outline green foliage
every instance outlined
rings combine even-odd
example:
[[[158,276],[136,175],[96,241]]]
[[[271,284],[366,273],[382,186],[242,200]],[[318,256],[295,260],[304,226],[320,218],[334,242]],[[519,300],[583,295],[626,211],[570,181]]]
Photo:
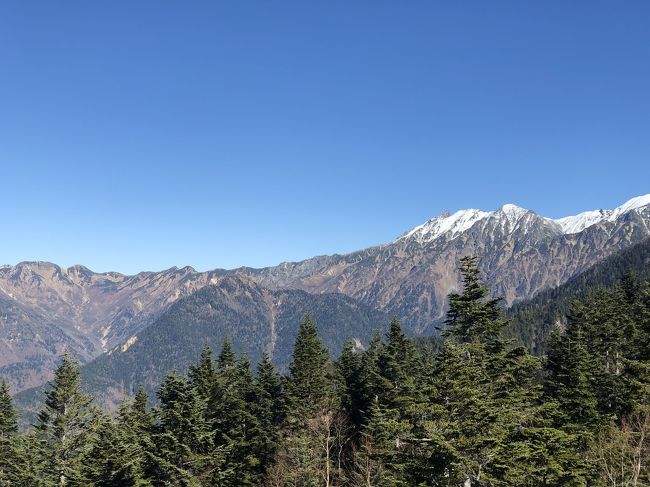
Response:
[[[45,447],[47,464],[46,480],[61,486],[84,486],[89,483],[85,473],[84,462],[93,440],[93,424],[98,414],[91,406],[92,398],[81,391],[81,382],[78,362],[66,353],[59,368],[55,372],[54,379],[47,394],[44,407],[38,415],[37,432]]]
[[[357,340],[347,340],[336,363],[331,363],[327,346],[319,337],[315,319],[308,313],[295,328],[295,342],[286,377],[277,372],[268,354],[262,353],[254,373],[236,334],[224,333],[204,341],[196,363],[186,362],[189,347],[176,357],[188,368],[187,376],[172,370],[158,386],[156,408],[150,409],[146,387],[141,386],[111,417],[97,411],[83,390],[78,364],[66,353],[49,389],[35,429],[19,434],[16,411],[6,384],[0,382],[0,486],[61,487],[274,486],[297,487],[523,486],[530,487],[605,485],[611,477],[624,486],[648,480],[643,468],[650,457],[650,294],[650,284],[629,273],[607,289],[593,290],[572,304],[564,325],[556,328],[548,342],[548,356],[540,358],[503,336],[508,325],[498,299],[490,299],[472,257],[461,260],[464,289],[451,297],[443,339],[413,340],[405,335],[397,318],[390,322],[387,333],[376,332],[365,350]],[[211,345],[221,344],[219,355],[214,359]],[[198,333],[187,337],[195,347]]]
[[[290,376],[287,385],[287,399],[290,417],[295,418],[298,425],[300,421],[318,412],[323,406],[332,393],[329,376],[329,354],[318,335],[317,326],[311,315],[307,314],[301,323],[295,343],[293,357],[289,366]]]
[[[423,450],[429,455],[431,469],[427,473],[433,478],[445,475],[457,484],[466,483],[485,485],[541,485],[552,475],[556,477],[556,485],[568,485],[562,477],[572,464],[549,461],[554,457],[548,450],[547,439],[552,438],[560,452],[571,452],[571,445],[567,438],[547,425],[540,407],[541,389],[538,381],[540,362],[523,348],[511,348],[501,336],[501,330],[508,324],[502,316],[497,299],[487,299],[487,289],[480,284],[475,258],[463,258],[461,267],[465,286],[462,294],[451,295],[448,315],[445,347],[437,358],[429,382],[434,399],[430,409],[431,416],[421,425],[429,446]]]
[[[0,486],[4,486],[15,485],[19,477],[20,470],[19,455],[17,444],[16,434],[18,430],[17,419],[18,415],[13,403],[6,380],[3,379],[0,383]]]
[[[650,279],[650,239],[646,239],[597,263],[592,267],[557,287],[541,291],[530,300],[514,303],[507,312],[512,324],[505,330],[505,334],[539,355],[546,352],[549,339],[555,325],[559,322],[565,324],[565,318],[570,312],[573,302],[577,300],[584,300],[592,290],[599,288],[612,288],[628,274],[632,273],[642,282]]]

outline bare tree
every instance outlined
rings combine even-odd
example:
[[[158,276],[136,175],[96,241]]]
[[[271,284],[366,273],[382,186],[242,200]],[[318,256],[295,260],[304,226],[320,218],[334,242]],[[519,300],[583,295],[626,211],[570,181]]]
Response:
[[[319,465],[320,475],[323,481],[324,487],[330,487],[342,484],[344,479],[343,456],[347,443],[350,439],[347,430],[347,422],[345,416],[333,407],[325,407],[307,422],[308,430],[311,437],[314,441],[314,446],[320,450],[319,461]]]
[[[598,466],[602,484],[613,487],[640,487],[650,485],[650,407],[646,407],[625,418],[622,422],[620,428],[614,426],[596,437],[591,448],[591,456]]]
[[[383,477],[384,470],[382,462],[377,459],[377,448],[375,447],[373,438],[369,435],[363,435],[361,439],[358,447],[356,447],[353,453],[353,462],[352,481],[351,485],[355,487],[374,487],[380,484]]]

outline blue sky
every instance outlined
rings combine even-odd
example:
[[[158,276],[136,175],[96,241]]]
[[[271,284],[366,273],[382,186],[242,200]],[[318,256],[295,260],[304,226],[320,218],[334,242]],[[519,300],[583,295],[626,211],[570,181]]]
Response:
[[[554,218],[598,207],[613,207],[650,189],[650,1],[501,2],[355,1],[289,2],[140,1],[136,2],[40,1],[0,2],[0,206],[2,213],[1,263],[47,259],[66,266],[81,262],[94,270],[132,272],[187,265],[202,269],[244,265],[261,266],[323,254],[349,251],[387,241],[442,211],[473,207],[490,210],[510,201]]]

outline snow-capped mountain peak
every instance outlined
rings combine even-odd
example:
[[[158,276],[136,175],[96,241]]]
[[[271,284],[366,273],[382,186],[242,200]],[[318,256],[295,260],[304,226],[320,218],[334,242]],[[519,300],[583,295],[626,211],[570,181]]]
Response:
[[[588,211],[576,215],[553,220],[561,226],[563,233],[568,234],[578,233],[587,228],[595,224],[605,221],[613,221],[623,215],[635,210],[643,208],[650,205],[650,194],[636,197],[629,200],[623,204],[612,210],[604,209]]]
[[[431,242],[443,236],[447,236],[453,238],[468,230],[478,221],[491,217],[497,218],[509,231],[513,231],[519,222],[526,214],[535,214],[529,210],[513,204],[505,204],[498,210],[491,212],[474,209],[460,210],[450,215],[446,213],[431,219],[401,236],[398,240],[413,239],[420,243],[426,243]],[[557,230],[557,224],[563,234],[571,234],[578,233],[591,226],[604,221],[613,221],[625,214],[635,210],[650,206],[650,194],[634,197],[613,210],[604,209],[588,211],[572,216],[557,219],[543,218]]]
[[[635,197],[629,200],[622,205],[613,210],[611,216],[610,214],[610,219],[614,219],[619,216],[623,214],[627,213],[633,210],[639,209],[644,207],[650,205],[650,194],[646,194],[641,196]]]
[[[425,223],[414,228],[399,239],[413,238],[421,243],[432,241],[441,236],[446,234],[454,236],[466,231],[478,221],[491,215],[491,213],[475,209],[469,209],[465,210],[460,210],[451,215],[446,213],[440,216],[432,218]]]
[[[513,204],[505,204],[497,211],[504,215],[511,226],[513,226],[526,214],[530,211]]]

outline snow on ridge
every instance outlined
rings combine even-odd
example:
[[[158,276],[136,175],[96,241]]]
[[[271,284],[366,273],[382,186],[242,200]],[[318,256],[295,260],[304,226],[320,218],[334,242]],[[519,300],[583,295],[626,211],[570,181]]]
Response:
[[[397,241],[412,238],[421,243],[428,243],[444,235],[455,237],[468,230],[477,222],[489,217],[501,218],[503,222],[507,222],[512,230],[520,219],[531,211],[513,204],[505,204],[499,210],[488,212],[477,209],[460,210],[450,215],[446,213],[433,218],[409,231],[397,239]],[[622,215],[650,205],[650,194],[634,197],[613,210],[604,209],[587,211],[576,215],[557,219],[543,218],[548,222],[558,224],[564,234],[578,233],[595,224],[605,221],[613,221]]]
[[[504,204],[499,211],[504,214],[506,218],[510,225],[514,227],[514,226],[529,210],[525,209],[513,204]]]
[[[469,229],[478,221],[491,215],[492,213],[476,209],[468,209],[466,210],[460,210],[451,215],[443,215],[433,218],[425,223],[414,228],[398,239],[399,240],[413,237],[420,242],[429,242],[445,234],[457,235]]]
[[[612,210],[602,209],[583,212],[577,215],[552,220],[561,225],[563,233],[568,234],[578,233],[587,228],[603,221],[614,221],[621,216],[634,210],[650,205],[650,194],[634,197],[623,204]]]
[[[594,210],[590,211],[587,211],[574,216],[564,217],[556,220],[552,220],[560,225],[564,234],[571,234],[580,232],[586,228],[602,221],[609,216],[610,210]]]
[[[638,209],[650,205],[650,194],[646,194],[641,196],[635,197],[629,200],[622,205],[613,210],[612,214],[610,217],[612,220],[623,214],[627,213],[633,210]]]

